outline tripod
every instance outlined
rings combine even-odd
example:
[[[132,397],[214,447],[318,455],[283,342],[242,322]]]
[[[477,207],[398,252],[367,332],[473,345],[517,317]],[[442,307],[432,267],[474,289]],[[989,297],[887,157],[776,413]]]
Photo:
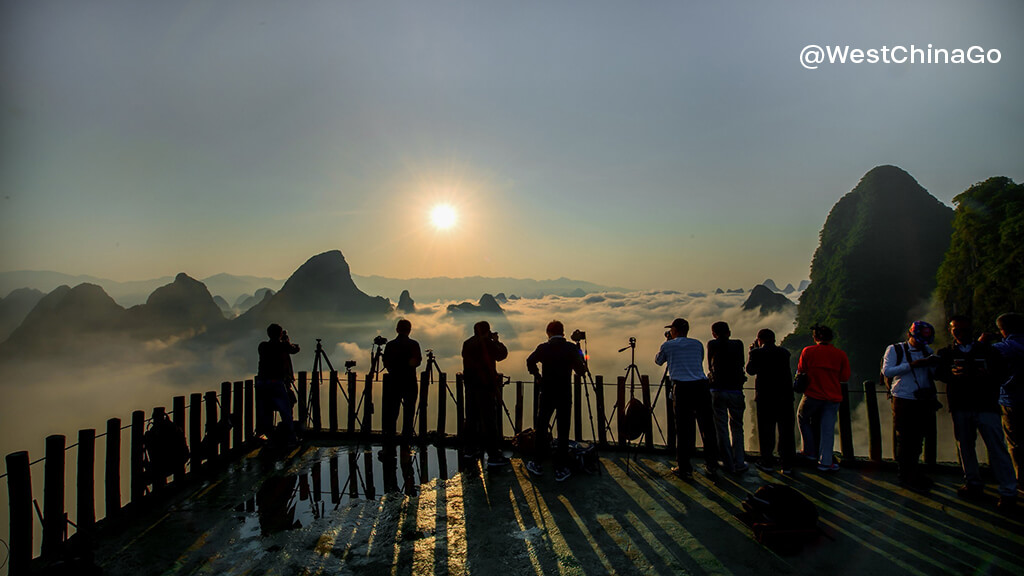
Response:
[[[583,375],[584,383],[588,383],[595,388],[596,394],[596,383],[594,382],[592,374],[589,369],[589,356],[587,350],[586,336],[581,336],[576,342],[578,348],[580,348],[583,358],[585,370]],[[592,440],[596,443],[598,439],[595,428],[588,386],[584,385],[583,388],[585,394],[589,420],[592,433]],[[573,338],[576,339],[576,333],[574,333]]]
[[[636,401],[635,394],[635,387],[637,379],[642,378],[638,367],[635,362],[636,337],[630,337],[628,345],[618,350],[619,353],[623,352],[628,349],[631,351],[631,361],[625,370],[626,374],[625,380],[628,380],[630,388],[630,400],[623,409],[623,416],[626,416],[629,407]],[[634,462],[636,459],[641,438],[645,437],[647,433],[646,429],[636,437],[637,443],[632,455]],[[626,473],[629,474],[629,448],[630,434],[627,430],[625,440],[627,447]],[[615,413],[618,406],[618,402],[611,411]],[[641,405],[646,412],[647,406]],[[651,414],[647,411],[647,418]],[[625,426],[628,426],[629,418]]]

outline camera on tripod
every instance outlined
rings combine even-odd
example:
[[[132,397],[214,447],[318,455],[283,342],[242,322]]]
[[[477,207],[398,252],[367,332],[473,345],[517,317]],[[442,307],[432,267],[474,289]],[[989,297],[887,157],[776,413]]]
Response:
[[[385,336],[377,335],[373,340],[373,344],[377,346],[384,346],[388,341],[388,340]]]
[[[586,332],[578,329],[573,331],[570,337],[573,341],[578,343],[581,341],[586,339]]]
[[[346,360],[344,364],[345,369],[348,370],[356,366],[357,362],[354,360]]]

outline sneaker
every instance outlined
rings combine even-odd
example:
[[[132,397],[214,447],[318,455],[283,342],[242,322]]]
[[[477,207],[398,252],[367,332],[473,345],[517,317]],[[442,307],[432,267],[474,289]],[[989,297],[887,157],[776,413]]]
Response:
[[[839,464],[833,462],[832,464],[827,466],[823,465],[818,465],[817,467],[818,471],[827,472],[835,472],[839,470]]]
[[[670,472],[677,477],[684,480],[689,481],[693,479],[693,474],[692,470],[684,470],[677,466],[671,468]]]
[[[757,462],[755,465],[757,469],[763,472],[768,473],[774,472],[774,468],[770,465]]]
[[[745,472],[749,470],[749,466],[746,462],[742,463],[738,466],[734,467],[731,471],[732,473],[739,474]]]
[[[488,458],[488,462],[487,463],[488,467],[496,467],[508,465],[512,461],[503,455],[496,455],[498,456]]]
[[[964,484],[957,489],[957,496],[963,499],[970,500],[977,500],[983,497],[984,486],[968,484]]]
[[[571,475],[571,471],[567,468],[560,468],[555,470],[555,481],[561,482],[567,480]]]
[[[529,472],[534,475],[538,477],[543,476],[544,472],[542,465],[532,460],[527,463],[526,467]]]

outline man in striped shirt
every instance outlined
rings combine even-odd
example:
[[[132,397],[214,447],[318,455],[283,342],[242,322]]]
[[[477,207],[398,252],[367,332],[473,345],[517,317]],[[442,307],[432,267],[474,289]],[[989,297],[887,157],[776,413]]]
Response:
[[[712,479],[717,479],[718,457],[717,441],[709,383],[703,371],[704,349],[700,341],[687,337],[689,325],[685,319],[677,318],[669,326],[669,339],[663,343],[655,358],[656,364],[660,366],[668,362],[668,374],[672,381],[672,396],[676,427],[677,467],[672,468],[672,473],[684,479],[692,479],[692,466],[689,460],[695,450],[694,419],[699,427],[703,445],[706,464],[707,476]]]

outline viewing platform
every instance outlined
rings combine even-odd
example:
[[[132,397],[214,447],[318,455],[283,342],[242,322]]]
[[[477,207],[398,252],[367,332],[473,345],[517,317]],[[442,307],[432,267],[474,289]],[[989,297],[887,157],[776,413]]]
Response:
[[[461,376],[449,387],[446,374],[422,374],[415,442],[396,459],[378,458],[381,381],[349,373],[299,373],[298,415],[308,428],[302,445],[289,449],[262,445],[253,435],[253,381],[224,382],[218,391],[175,397],[169,414],[188,436],[194,456],[187,466],[161,479],[143,474],[146,413],[135,411],[130,426],[112,418],[104,435],[84,429],[71,447],[61,435],[48,437],[46,457],[33,466],[26,452],[8,454],[6,478],[10,507],[10,574],[85,574],[90,560],[108,575],[221,574],[1019,574],[1024,570],[1024,514],[997,512],[991,485],[983,502],[957,498],[961,477],[956,465],[928,464],[936,487],[924,494],[898,487],[893,463],[881,458],[876,392],[871,388],[857,409],[868,411],[870,457],[855,457],[848,390],[839,424],[842,464],[839,472],[821,473],[812,465],[798,466],[790,476],[755,470],[708,479],[698,454],[695,478],[686,482],[669,473],[674,464],[667,401],[659,385],[636,381],[635,395],[654,411],[650,426],[638,442],[622,443],[624,400],[633,395],[623,378],[605,386],[602,378],[576,381],[571,435],[600,445],[599,474],[574,473],[566,482],[531,475],[517,455],[508,466],[492,468],[458,454],[464,418]],[[744,499],[770,481],[792,486],[818,506],[818,536],[792,535],[803,542],[800,552],[784,554],[760,544],[739,517]],[[506,439],[531,422],[533,382],[508,382],[501,418]],[[105,514],[97,522],[97,499]]]

